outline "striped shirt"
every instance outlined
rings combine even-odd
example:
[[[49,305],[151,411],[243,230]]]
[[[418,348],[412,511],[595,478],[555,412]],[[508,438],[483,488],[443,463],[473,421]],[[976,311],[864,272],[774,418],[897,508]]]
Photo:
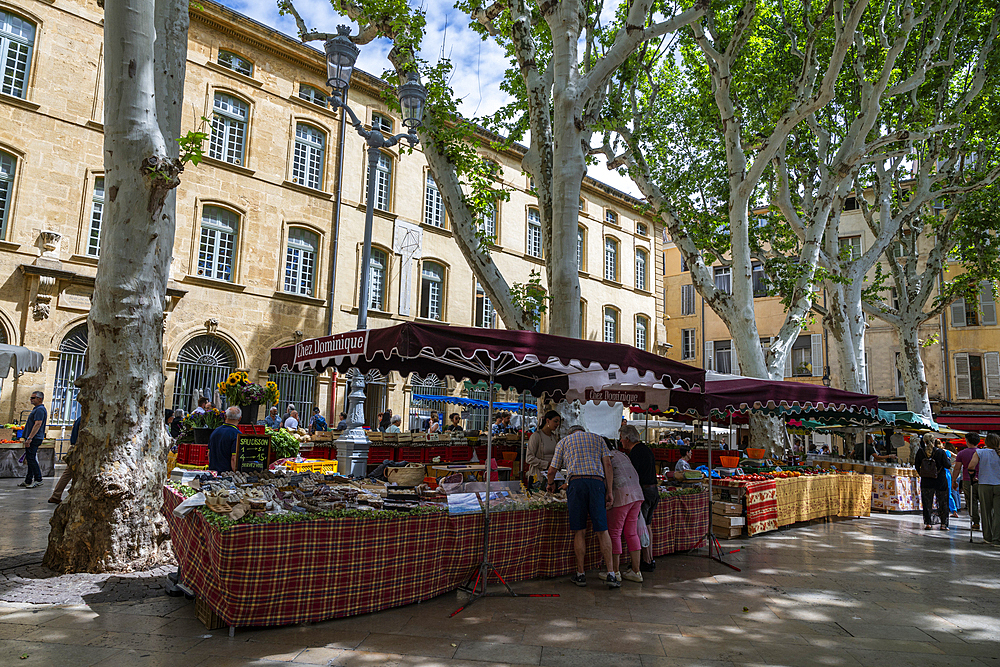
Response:
[[[557,444],[550,466],[558,470],[565,467],[570,478],[585,475],[601,477],[605,477],[602,459],[611,456],[603,438],[597,434],[584,431],[577,431],[561,439]]]

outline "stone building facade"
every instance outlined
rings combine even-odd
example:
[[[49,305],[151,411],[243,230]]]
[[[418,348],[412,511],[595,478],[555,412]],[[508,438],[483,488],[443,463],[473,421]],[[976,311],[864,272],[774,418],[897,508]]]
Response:
[[[167,406],[191,409],[196,394],[207,393],[233,369],[242,369],[264,381],[270,348],[355,327],[365,211],[365,147],[362,139],[327,106],[323,54],[216,3],[192,3],[182,133],[203,126],[211,135],[202,164],[186,169],[177,196],[177,228],[168,294],[164,346]],[[74,380],[84,369],[87,315],[99,260],[104,191],[102,164],[103,129],[102,10],[94,0],[5,0],[0,3],[0,45],[10,66],[0,88],[0,274],[0,339],[44,352],[48,359],[42,371],[7,383],[0,394],[0,415],[16,420],[32,390],[44,390],[52,413],[51,428],[57,431],[76,417]],[[470,326],[502,326],[460,255],[419,147],[412,153],[387,148],[380,160],[374,217],[370,328],[416,319]],[[638,213],[636,200],[589,178],[584,183],[580,217],[580,267],[585,335],[659,350],[665,341],[659,323],[663,305],[661,228]],[[511,199],[497,205],[494,259],[509,282],[527,282],[532,269],[545,274],[536,209],[529,177],[520,171],[520,150],[492,154]],[[316,404],[330,420],[343,406],[343,377],[282,374],[278,379],[285,403],[292,400],[304,414]],[[356,71],[348,101],[367,126],[399,133],[400,120],[382,103],[383,81]],[[410,379],[395,376],[371,379],[369,414],[389,406],[398,414],[409,410]],[[420,378],[420,392],[459,393],[467,388],[439,378]]]

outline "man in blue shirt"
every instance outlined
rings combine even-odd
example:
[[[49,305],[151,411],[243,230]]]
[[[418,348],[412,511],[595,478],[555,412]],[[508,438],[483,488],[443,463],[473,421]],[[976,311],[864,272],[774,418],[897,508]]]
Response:
[[[36,488],[42,486],[42,474],[37,459],[37,451],[44,439],[47,419],[47,410],[43,404],[44,396],[43,392],[37,391],[31,394],[30,401],[33,407],[26,422],[24,432],[24,439],[26,451],[26,457],[27,473],[24,481],[17,486],[24,488]]]
[[[237,406],[230,406],[225,413],[225,423],[212,432],[209,442],[209,463],[208,468],[219,473],[233,471],[236,467],[236,448],[239,431],[237,426],[242,416],[241,409]]]

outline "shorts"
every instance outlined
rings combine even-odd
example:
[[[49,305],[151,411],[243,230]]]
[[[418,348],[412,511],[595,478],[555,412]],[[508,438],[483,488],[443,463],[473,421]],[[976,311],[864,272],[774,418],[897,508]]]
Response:
[[[658,485],[642,486],[642,490],[644,499],[640,510],[643,519],[648,526],[652,526],[652,519],[656,508],[660,500]]]
[[[608,530],[606,503],[606,487],[603,479],[596,479],[585,478],[571,480],[567,492],[567,498],[570,528],[574,531],[586,529],[588,514],[591,521],[592,527],[595,532],[602,532]]]

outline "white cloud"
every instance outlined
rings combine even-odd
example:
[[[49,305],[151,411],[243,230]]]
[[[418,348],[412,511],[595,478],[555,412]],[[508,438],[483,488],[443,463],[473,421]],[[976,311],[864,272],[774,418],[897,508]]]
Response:
[[[459,99],[459,111],[468,117],[482,117],[493,113],[511,100],[499,87],[509,63],[502,50],[492,39],[482,40],[479,35],[470,29],[468,16],[454,9],[451,0],[428,0],[425,4],[428,28],[420,56],[433,64],[443,56],[450,59],[454,66],[451,85]],[[276,0],[220,0],[227,6],[265,25],[292,36],[297,36],[298,30],[292,18],[279,16]],[[358,27],[333,10],[328,0],[295,0],[296,8],[310,29],[334,33],[338,24],[350,24],[355,33]],[[387,58],[392,44],[385,40],[377,40],[361,47],[357,68],[378,76],[392,68]],[[625,192],[638,196],[638,192],[631,180],[605,168],[602,163],[589,169],[589,175]],[[312,45],[321,49],[323,44],[316,42]]]

